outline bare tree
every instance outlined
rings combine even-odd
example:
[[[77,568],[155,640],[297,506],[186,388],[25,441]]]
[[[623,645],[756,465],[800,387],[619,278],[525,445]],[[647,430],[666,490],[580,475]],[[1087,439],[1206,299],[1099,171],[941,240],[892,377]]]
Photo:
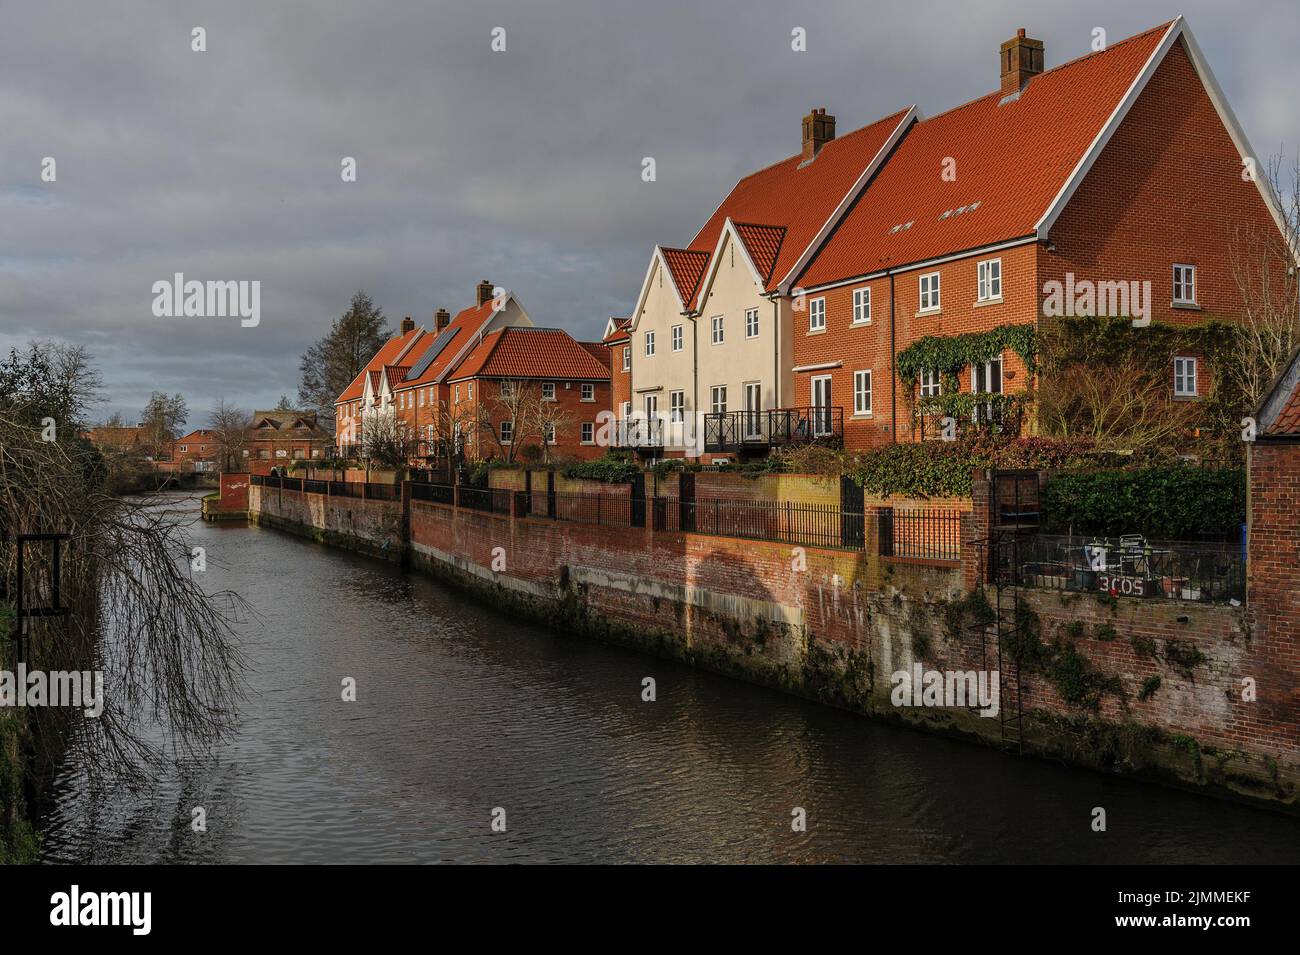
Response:
[[[1193,402],[1181,403],[1169,401],[1161,376],[1154,372],[1138,358],[1130,355],[1120,359],[1097,363],[1076,363],[1053,369],[1050,383],[1037,393],[1038,423],[1045,434],[1062,438],[1091,438],[1102,448],[1114,450],[1141,450],[1181,445],[1187,442],[1197,424],[1201,406]]]
[[[1243,303],[1243,316],[1237,327],[1237,340],[1223,373],[1242,398],[1242,410],[1254,409],[1300,343],[1300,279],[1297,275],[1297,253],[1300,249],[1300,174],[1300,156],[1291,163],[1292,192],[1286,197],[1280,188],[1282,165],[1281,156],[1273,158],[1261,173],[1264,187],[1279,199],[1282,223],[1280,229],[1239,226],[1231,237],[1230,248],[1233,276]]]
[[[226,402],[224,398],[219,398],[217,404],[208,415],[208,426],[216,438],[223,470],[229,471],[242,470],[241,452],[248,443],[251,420],[250,413]]]
[[[488,389],[480,382],[480,396],[474,416],[475,428],[480,438],[485,436],[488,440],[478,442],[496,450],[494,455],[478,455],[482,457],[495,457],[512,464],[521,449],[540,434],[535,408],[540,394],[524,382],[513,380],[496,381],[495,389]]]
[[[394,414],[375,413],[366,419],[362,428],[361,457],[369,462],[369,466],[383,469],[396,468],[406,464],[409,456],[407,446]]]
[[[574,415],[565,409],[554,399],[544,399],[539,392],[529,408],[529,413],[533,421],[532,431],[537,435],[541,445],[543,461],[549,463],[551,459],[551,448],[560,438],[568,437],[572,430],[575,419]]]

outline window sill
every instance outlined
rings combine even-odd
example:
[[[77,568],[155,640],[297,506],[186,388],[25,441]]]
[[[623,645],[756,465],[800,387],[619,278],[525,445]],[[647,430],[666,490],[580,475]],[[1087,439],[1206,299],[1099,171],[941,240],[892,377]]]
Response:
[[[913,317],[922,317],[940,315],[941,313],[941,307],[939,308],[934,308],[918,310]]]
[[[862,321],[854,321],[850,323],[850,327],[853,328],[869,327],[872,323],[871,319],[867,319]]]
[[[805,334],[809,336],[817,335],[821,335],[825,334],[827,330],[823,327],[824,328],[813,329],[809,329]]]
[[[1173,309],[1180,310],[1199,311],[1203,310],[1201,305],[1199,303],[1191,302],[1183,302],[1173,301],[1170,306]]]
[[[1187,395],[1181,395],[1175,394],[1172,399],[1177,402],[1188,402],[1199,401],[1201,396],[1199,394]]]
[[[873,412],[867,412],[865,413],[855,413],[850,416],[850,420],[869,420],[873,418]]]
[[[595,403],[595,398],[581,398],[579,402],[586,403]]]
[[[985,299],[977,299],[973,307],[980,307],[1001,304],[1005,301],[1002,296]]]

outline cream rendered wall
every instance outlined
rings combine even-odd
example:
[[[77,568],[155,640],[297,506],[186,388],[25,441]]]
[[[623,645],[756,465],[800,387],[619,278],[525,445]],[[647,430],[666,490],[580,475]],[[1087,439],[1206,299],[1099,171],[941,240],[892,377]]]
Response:
[[[641,310],[633,317],[631,333],[631,395],[633,416],[644,414],[644,398],[647,393],[657,394],[659,414],[666,419],[669,411],[669,393],[674,390],[683,390],[686,418],[691,421],[697,409],[694,374],[695,332],[691,319],[682,315],[673,284],[662,263],[656,255]],[[683,335],[683,346],[680,352],[671,351],[671,327],[681,324]],[[650,330],[655,333],[655,356],[645,356],[645,332]],[[621,416],[621,409],[614,410]]]
[[[699,402],[704,411],[711,411],[711,388],[717,385],[727,386],[727,412],[745,410],[744,385],[755,382],[761,385],[761,411],[789,405],[792,382],[791,340],[788,299],[776,305],[763,294],[763,289],[733,235],[727,233],[719,255],[717,270],[700,306],[699,325]],[[759,310],[759,332],[756,338],[745,338],[745,312],[754,308]],[[723,316],[724,340],[722,344],[712,344],[712,318]]]

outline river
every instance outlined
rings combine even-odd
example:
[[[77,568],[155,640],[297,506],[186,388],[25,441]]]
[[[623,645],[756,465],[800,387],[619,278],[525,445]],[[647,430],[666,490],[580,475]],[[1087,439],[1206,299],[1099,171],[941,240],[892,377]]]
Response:
[[[555,633],[488,609],[429,579],[266,529],[195,521],[191,530],[208,555],[207,586],[244,594],[260,618],[240,633],[249,662],[249,696],[231,738],[206,765],[179,770],[142,790],[85,789],[75,758],[61,769],[40,823],[47,861],[97,863],[256,863],[607,862],[1294,863],[1300,855],[1300,819],[1009,754],[888,725],[643,655]],[[643,677],[657,680],[657,701],[641,701]],[[793,808],[806,810],[807,832],[791,831]],[[357,701],[343,702],[341,680],[356,679]],[[1107,831],[1092,831],[1092,810],[1106,808]],[[207,831],[191,830],[192,809],[202,806]],[[504,809],[505,832],[492,831],[493,811]],[[197,498],[172,498],[198,515]]]

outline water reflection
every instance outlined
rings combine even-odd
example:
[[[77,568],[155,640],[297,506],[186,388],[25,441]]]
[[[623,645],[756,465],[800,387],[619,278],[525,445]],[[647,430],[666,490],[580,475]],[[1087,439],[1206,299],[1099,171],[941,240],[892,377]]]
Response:
[[[251,692],[235,733],[210,764],[184,767],[146,790],[86,790],[75,763],[63,768],[44,821],[47,859],[92,862],[685,862],[1295,862],[1300,822],[1282,816],[995,752],[867,720],[641,655],[555,634],[491,612],[432,581],[268,530],[196,523],[193,533],[209,554],[209,587],[241,592],[259,613],[243,630]],[[808,809],[809,832],[791,833],[790,812],[796,805]],[[640,702],[641,679],[651,674],[658,681],[658,702]],[[1091,808],[1107,808],[1109,832],[1090,831]],[[506,808],[508,832],[490,833],[490,812]],[[357,679],[358,702],[342,703],[340,680]],[[189,828],[194,806],[206,810],[206,834]]]

